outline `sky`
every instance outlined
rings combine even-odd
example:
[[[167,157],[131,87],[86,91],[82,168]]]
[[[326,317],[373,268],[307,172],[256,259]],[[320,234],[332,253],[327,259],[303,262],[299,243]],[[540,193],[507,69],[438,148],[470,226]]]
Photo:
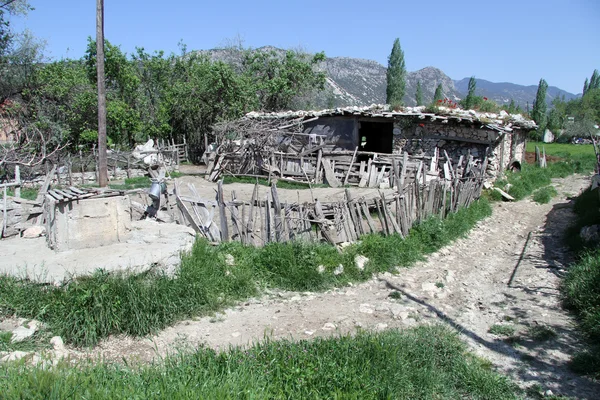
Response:
[[[140,46],[149,51],[161,50],[178,53],[178,44],[181,40],[189,50],[199,50],[225,46],[242,41],[244,46],[254,48],[270,45],[282,48],[298,48],[312,52],[324,51],[327,57],[349,57],[375,60],[385,66],[395,38],[400,38],[408,72],[431,66],[438,67],[454,80],[472,76],[495,82],[509,82],[525,85],[537,85],[541,77],[550,85],[575,93],[581,93],[585,78],[590,77],[594,69],[600,69],[600,0],[485,0],[337,1],[293,0],[281,1],[205,1],[105,0],[105,37],[129,54]],[[29,0],[34,9],[26,17],[12,17],[11,24],[16,31],[27,29],[47,43],[46,52],[51,59],[83,57],[88,36],[95,36],[96,0]]]

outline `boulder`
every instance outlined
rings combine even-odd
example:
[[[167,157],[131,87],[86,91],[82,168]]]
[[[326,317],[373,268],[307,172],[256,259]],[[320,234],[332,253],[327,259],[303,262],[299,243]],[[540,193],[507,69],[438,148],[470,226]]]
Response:
[[[22,237],[25,238],[37,238],[42,236],[45,235],[46,231],[45,227],[43,226],[36,225],[26,229],[22,232]]]

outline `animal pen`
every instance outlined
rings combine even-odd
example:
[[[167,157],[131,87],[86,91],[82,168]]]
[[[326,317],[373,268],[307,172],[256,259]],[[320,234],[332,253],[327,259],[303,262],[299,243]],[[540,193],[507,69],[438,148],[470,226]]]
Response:
[[[292,240],[323,240],[333,244],[356,241],[363,234],[377,232],[406,236],[413,225],[433,215],[445,216],[469,205],[480,196],[484,182],[497,176],[505,169],[521,164],[524,154],[526,132],[536,127],[534,122],[518,115],[482,113],[438,107],[439,113],[428,113],[421,107],[390,111],[380,105],[329,110],[274,113],[251,113],[239,120],[221,123],[214,127],[216,144],[207,156],[207,178],[214,182],[219,181],[216,200],[201,198],[193,186],[188,189],[192,196],[183,196],[176,187],[176,195],[182,220],[212,242],[235,241],[255,245]],[[345,187],[343,201],[319,201],[312,196],[312,202],[280,202],[275,181],[288,181],[312,186],[324,183],[333,188]],[[271,191],[259,197],[257,185],[251,199],[239,199],[234,191],[225,195],[221,178],[229,175],[239,177],[266,178],[271,184]],[[352,187],[375,188],[369,195],[354,195]]]

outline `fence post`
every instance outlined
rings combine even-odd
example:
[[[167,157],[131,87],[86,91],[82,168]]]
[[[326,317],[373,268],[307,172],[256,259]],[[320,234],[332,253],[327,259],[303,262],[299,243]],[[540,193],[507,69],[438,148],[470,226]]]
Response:
[[[20,198],[21,196],[21,185],[20,172],[20,168],[17,164],[15,167],[15,184],[16,182],[15,191],[15,197]]]

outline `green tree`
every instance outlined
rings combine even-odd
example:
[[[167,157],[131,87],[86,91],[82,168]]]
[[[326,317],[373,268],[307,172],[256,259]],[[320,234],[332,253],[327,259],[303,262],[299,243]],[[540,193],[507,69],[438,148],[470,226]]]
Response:
[[[599,73],[597,69],[596,68],[593,72],[593,73],[589,82],[588,89],[599,89],[600,87],[600,77]]]
[[[399,39],[397,37],[394,42],[392,50],[388,58],[388,66],[386,74],[387,81],[386,94],[386,102],[393,107],[391,108],[402,106],[406,88],[406,70],[403,50],[401,48]]]
[[[242,73],[248,84],[252,86],[252,90],[256,93],[256,101],[250,105],[266,111],[277,111],[291,108],[294,99],[310,91],[323,89],[326,78],[325,73],[316,71],[317,64],[325,60],[325,54],[321,52],[312,56],[289,50],[282,54],[274,50],[244,50],[242,64]]]
[[[465,109],[470,109],[474,107],[476,101],[475,97],[476,97],[475,93],[476,89],[476,80],[474,76],[473,76],[469,79],[468,88],[468,93],[465,99],[464,100],[463,105]]]
[[[544,129],[546,124],[546,115],[547,109],[546,96],[548,85],[544,78],[540,79],[536,95],[535,103],[534,103],[531,114],[532,119],[537,123],[540,129]]]
[[[422,106],[423,104],[423,96],[421,84],[420,79],[417,83],[415,98],[417,107],[418,106]]]
[[[582,95],[586,95],[585,94],[589,87],[589,81],[587,77],[586,78],[584,82],[583,90]]]
[[[437,104],[438,101],[443,99],[444,97],[443,88],[441,82],[436,88],[433,99],[433,103],[436,104]]]

